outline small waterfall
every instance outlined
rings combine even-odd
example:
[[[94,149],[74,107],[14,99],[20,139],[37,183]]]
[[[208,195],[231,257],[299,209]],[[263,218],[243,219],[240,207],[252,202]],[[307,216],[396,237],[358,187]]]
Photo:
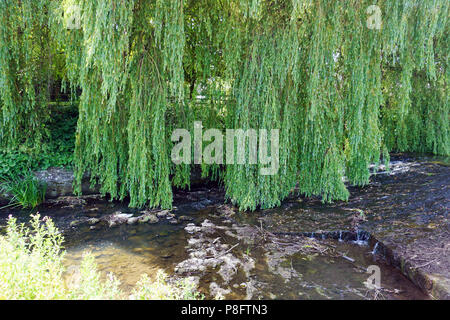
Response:
[[[373,254],[371,255],[375,255],[379,244],[379,242],[376,242],[376,243],[371,253]]]
[[[339,239],[338,239],[341,243],[343,241],[342,236],[342,230],[340,230],[339,233]]]

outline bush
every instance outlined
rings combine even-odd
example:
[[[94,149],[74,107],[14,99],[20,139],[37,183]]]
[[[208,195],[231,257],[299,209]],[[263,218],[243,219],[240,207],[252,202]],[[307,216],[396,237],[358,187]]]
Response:
[[[119,289],[120,282],[110,273],[107,281],[101,281],[94,257],[89,253],[85,253],[80,268],[79,278],[65,283],[63,276],[64,271],[63,260],[65,252],[62,248],[63,238],[50,218],[46,217],[41,221],[39,214],[32,216],[31,225],[31,230],[23,224],[18,225],[16,219],[10,216],[8,220],[6,235],[0,237],[0,299],[24,299],[28,300],[41,299],[51,300],[56,299],[121,299],[125,298],[136,299],[196,299],[203,298],[196,292],[193,284],[186,281],[179,281],[173,284],[169,284],[166,276],[162,271],[158,272],[157,281],[152,283],[147,275],[143,275],[133,291],[132,295],[128,297]]]
[[[26,174],[32,167],[32,160],[30,155],[22,151],[16,150],[6,150],[0,149],[0,180],[12,180],[18,177],[18,176]]]

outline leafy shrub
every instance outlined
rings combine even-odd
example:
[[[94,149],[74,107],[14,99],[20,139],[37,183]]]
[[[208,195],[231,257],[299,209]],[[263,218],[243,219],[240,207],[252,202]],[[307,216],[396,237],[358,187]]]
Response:
[[[16,150],[0,150],[0,180],[12,180],[20,176],[26,174],[33,167],[32,162],[32,157],[28,154],[22,151]]]
[[[65,252],[62,248],[63,238],[50,218],[45,217],[41,221],[39,214],[32,216],[31,229],[27,228],[24,224],[18,225],[16,219],[10,216],[6,230],[6,235],[0,237],[0,299],[105,299],[195,299],[202,298],[195,290],[193,284],[186,281],[181,281],[169,285],[166,275],[160,271],[155,282],[152,283],[147,275],[142,276],[131,296],[127,297],[119,288],[120,282],[110,273],[107,281],[102,281],[93,256],[89,253],[85,253],[80,268],[79,277],[70,281],[64,281],[63,272],[64,274],[63,260]]]

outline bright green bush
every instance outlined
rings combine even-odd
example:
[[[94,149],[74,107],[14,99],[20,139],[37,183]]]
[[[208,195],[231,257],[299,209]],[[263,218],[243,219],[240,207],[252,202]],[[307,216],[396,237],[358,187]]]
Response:
[[[31,230],[23,224],[17,224],[16,218],[10,216],[5,235],[0,237],[0,299],[52,300],[57,299],[91,300],[110,299],[122,299],[126,298],[133,299],[201,299],[191,282],[181,281],[169,285],[166,275],[160,271],[155,282],[152,283],[147,275],[143,275],[141,279],[137,284],[132,295],[128,297],[119,288],[120,282],[111,273],[106,281],[102,281],[92,254],[86,253],[81,264],[79,274],[67,281],[64,280],[64,272],[63,261],[65,252],[62,247],[63,237],[57,229],[51,219],[45,217],[40,221],[40,214],[32,215]]]

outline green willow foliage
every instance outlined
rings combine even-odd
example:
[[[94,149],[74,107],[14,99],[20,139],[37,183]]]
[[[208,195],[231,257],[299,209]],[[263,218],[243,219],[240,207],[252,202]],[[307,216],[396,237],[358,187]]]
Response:
[[[61,47],[66,58],[64,75],[73,89],[82,88],[74,160],[78,189],[84,172],[90,172],[93,183],[100,182],[103,192],[120,199],[130,195],[132,206],[171,207],[173,186],[188,188],[192,166],[187,165],[176,166],[170,161],[171,133],[174,128],[185,128],[193,132],[193,122],[202,120],[204,128],[280,129],[280,169],[278,175],[264,176],[259,174],[260,165],[202,165],[203,175],[224,182],[227,197],[242,209],[266,208],[276,206],[298,186],[299,192],[308,196],[319,195],[326,201],[349,198],[343,176],[352,184],[363,185],[369,182],[369,164],[388,158],[389,150],[415,151],[449,155],[448,50],[448,18],[450,3],[446,0],[347,0],[343,1],[307,0],[32,0],[13,1],[0,0],[0,87],[2,115],[1,141],[6,144],[23,138],[20,128],[33,128],[24,133],[39,137],[39,125],[46,113],[45,75],[53,52]],[[80,29],[68,29],[63,15],[74,6],[81,10]],[[370,29],[366,23],[371,13],[366,10],[375,3],[381,10],[381,29]]]

